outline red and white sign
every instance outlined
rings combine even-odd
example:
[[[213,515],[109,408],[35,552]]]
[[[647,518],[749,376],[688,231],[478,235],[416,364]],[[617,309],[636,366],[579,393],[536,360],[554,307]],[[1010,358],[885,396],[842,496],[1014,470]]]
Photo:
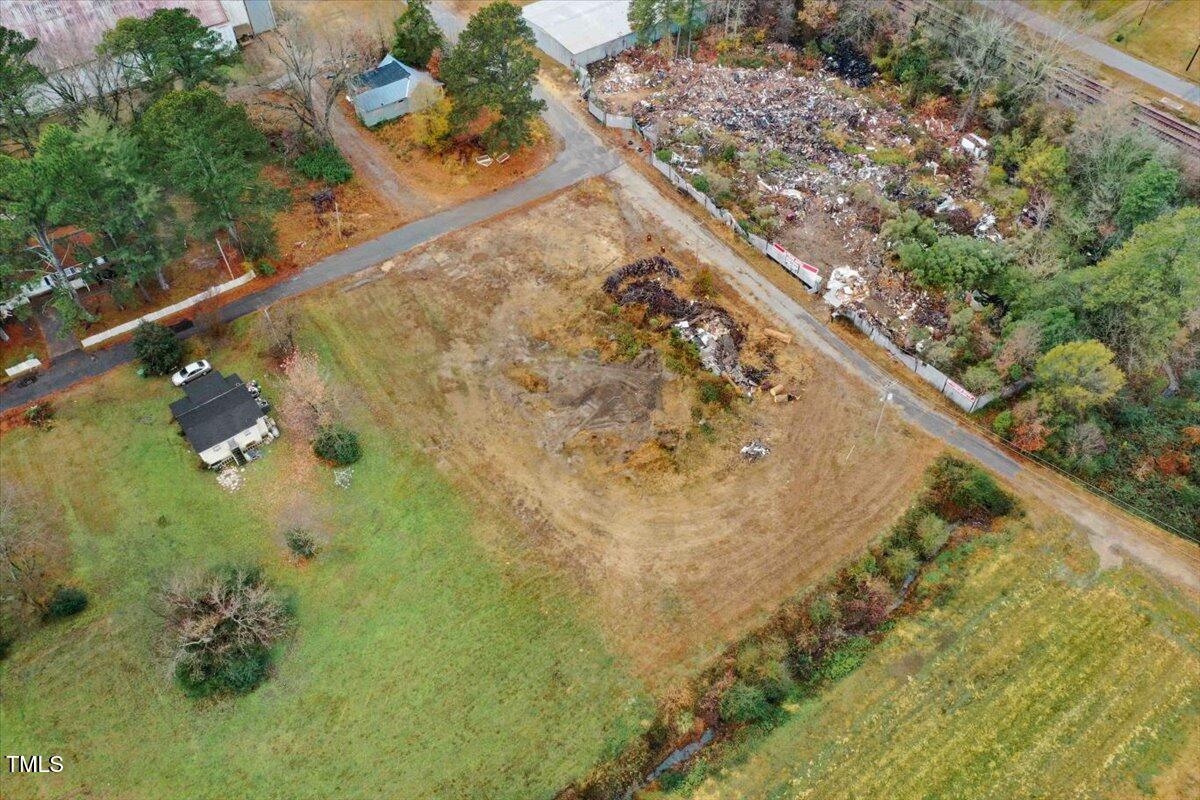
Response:
[[[777,243],[771,242],[767,254],[812,288],[820,286],[821,280],[819,269],[799,259]]]
[[[960,385],[950,379],[947,379],[946,384],[946,388],[949,389],[965,399],[972,404],[976,401],[977,397]]]

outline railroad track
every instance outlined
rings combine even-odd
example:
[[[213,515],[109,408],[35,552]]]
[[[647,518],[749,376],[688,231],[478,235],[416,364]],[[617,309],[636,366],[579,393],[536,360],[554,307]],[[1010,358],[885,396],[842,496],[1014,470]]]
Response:
[[[1200,162],[1200,128],[1184,121],[1148,103],[1134,99],[1131,114],[1133,124],[1144,129],[1165,143],[1174,147],[1186,158]],[[1116,95],[1113,88],[1070,65],[1058,69],[1054,78],[1053,96],[1065,105],[1078,109],[1108,102]],[[961,24],[966,21],[963,15],[929,0],[891,0],[892,5],[902,13],[912,18],[919,16],[933,23],[948,27],[951,22]]]

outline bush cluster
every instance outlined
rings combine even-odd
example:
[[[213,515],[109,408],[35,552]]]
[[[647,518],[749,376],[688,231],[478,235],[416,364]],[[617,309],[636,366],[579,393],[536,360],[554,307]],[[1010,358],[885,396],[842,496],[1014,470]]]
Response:
[[[320,430],[313,442],[313,449],[317,456],[337,466],[345,466],[358,462],[361,457],[361,447],[357,434],[340,424],[335,424],[324,427]]]
[[[174,677],[189,697],[204,697],[216,694],[239,694],[248,692],[263,682],[269,673],[274,645],[291,629],[292,610],[268,583],[258,567],[222,567],[207,574],[176,579],[163,590],[162,598],[166,611],[168,634],[174,642]]]
[[[295,168],[308,179],[336,185],[348,182],[353,177],[353,171],[351,166],[345,158],[333,144],[324,144],[307,151],[298,157],[294,163]]]

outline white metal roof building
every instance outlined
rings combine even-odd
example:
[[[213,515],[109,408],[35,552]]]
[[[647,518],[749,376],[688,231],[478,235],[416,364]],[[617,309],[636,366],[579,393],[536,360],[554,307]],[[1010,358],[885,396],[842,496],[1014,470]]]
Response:
[[[533,31],[538,47],[552,58],[570,68],[585,67],[589,64],[633,47],[637,42],[637,34],[632,31],[628,20],[629,0],[540,0],[524,7],[522,15]]]

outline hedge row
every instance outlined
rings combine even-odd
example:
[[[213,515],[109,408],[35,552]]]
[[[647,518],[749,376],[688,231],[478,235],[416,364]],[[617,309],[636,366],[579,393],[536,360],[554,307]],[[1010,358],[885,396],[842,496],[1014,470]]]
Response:
[[[683,700],[662,706],[648,730],[616,758],[597,767],[559,795],[560,800],[598,800],[620,794],[647,774],[666,752],[697,734],[697,719],[720,734],[748,725],[774,722],[782,716],[781,705],[788,698],[808,694],[851,673],[866,657],[875,638],[883,631],[922,568],[943,550],[961,523],[986,528],[993,520],[1016,511],[1016,503],[986,472],[974,465],[944,454],[928,469],[923,493],[886,534],[870,546],[864,555],[810,592],[784,602],[768,622],[728,648],[718,660],[696,678]],[[665,774],[659,783],[670,786],[683,780],[681,772]]]

